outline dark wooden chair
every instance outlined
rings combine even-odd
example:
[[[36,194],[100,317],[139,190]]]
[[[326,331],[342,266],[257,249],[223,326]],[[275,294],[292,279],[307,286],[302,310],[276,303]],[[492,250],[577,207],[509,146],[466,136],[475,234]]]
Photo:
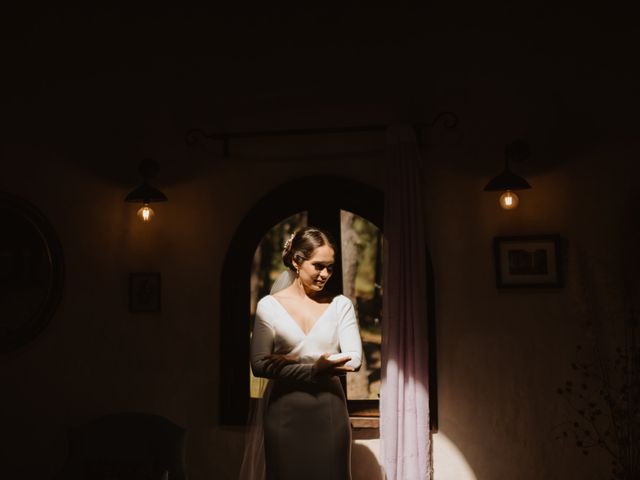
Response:
[[[186,438],[186,430],[161,416],[145,413],[126,412],[110,414],[99,418],[82,427],[69,431],[67,461],[55,480],[166,480],[186,480],[185,456]]]

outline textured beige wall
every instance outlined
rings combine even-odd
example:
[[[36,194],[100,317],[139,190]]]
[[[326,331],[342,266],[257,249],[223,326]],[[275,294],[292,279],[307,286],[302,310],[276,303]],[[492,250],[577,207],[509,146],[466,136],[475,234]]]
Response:
[[[0,358],[0,371],[3,381],[3,466],[12,478],[49,478],[65,460],[65,429],[112,411],[139,410],[160,413],[189,429],[188,463],[192,479],[235,478],[242,451],[241,429],[217,427],[218,361],[218,312],[221,263],[236,224],[259,197],[283,181],[308,174],[342,174],[381,187],[379,160],[356,158],[304,162],[248,160],[218,164],[197,155],[186,155],[164,168],[157,182],[171,201],[158,207],[154,223],[142,226],[134,217],[134,208],[121,202],[131,185],[119,184],[92,169],[36,149],[16,145],[6,149],[11,174],[2,176],[1,190],[19,193],[41,208],[55,227],[65,250],[67,272],[63,302],[48,328],[26,348]],[[515,212],[500,212],[493,194],[480,191],[488,177],[452,167],[457,146],[426,149],[426,211],[437,289],[440,430],[435,439],[435,479],[510,479],[560,478],[588,467],[573,450],[554,441],[553,427],[564,419],[555,389],[569,373],[571,350],[581,332],[574,304],[579,299],[577,267],[583,251],[598,284],[616,283],[626,200],[632,193],[629,143],[618,145],[613,141],[573,155],[552,170],[528,175],[535,188],[522,194],[521,208]],[[503,292],[495,289],[491,241],[494,234],[560,233],[568,242],[567,287],[557,290]],[[127,312],[127,276],[130,271],[161,271],[163,276],[163,311],[158,315],[132,315]],[[196,170],[198,174],[172,184],[169,172]],[[603,185],[597,174],[606,156],[609,182]],[[376,453],[376,441],[361,442]]]

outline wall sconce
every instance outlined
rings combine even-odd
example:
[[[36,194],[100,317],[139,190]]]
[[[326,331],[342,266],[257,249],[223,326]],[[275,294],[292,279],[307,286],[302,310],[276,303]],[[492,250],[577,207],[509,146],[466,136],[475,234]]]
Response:
[[[499,198],[499,203],[502,208],[506,210],[512,210],[518,207],[519,202],[519,198],[514,190],[528,189],[531,188],[530,184],[523,178],[513,173],[509,168],[509,161],[512,160],[518,162],[528,159],[530,150],[529,146],[524,140],[516,140],[505,147],[505,167],[502,173],[490,180],[484,188],[484,191],[503,191]]]
[[[136,203],[142,203],[143,205],[137,212],[137,216],[144,222],[149,222],[155,214],[154,210],[148,205],[152,202],[160,202],[169,200],[164,194],[156,188],[149,184],[149,179],[155,177],[159,170],[159,166],[156,161],[149,159],[144,159],[139,166],[139,171],[143,178],[143,184],[132,191],[125,197],[125,202]]]

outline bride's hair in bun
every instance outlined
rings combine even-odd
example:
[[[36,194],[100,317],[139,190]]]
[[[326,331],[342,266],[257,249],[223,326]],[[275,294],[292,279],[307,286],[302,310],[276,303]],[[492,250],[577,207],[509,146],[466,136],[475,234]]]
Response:
[[[311,257],[315,249],[322,246],[327,245],[335,251],[334,241],[329,233],[325,231],[315,227],[308,226],[301,229],[292,234],[285,243],[282,255],[284,264],[292,271],[296,271],[296,267],[294,261],[299,264]]]

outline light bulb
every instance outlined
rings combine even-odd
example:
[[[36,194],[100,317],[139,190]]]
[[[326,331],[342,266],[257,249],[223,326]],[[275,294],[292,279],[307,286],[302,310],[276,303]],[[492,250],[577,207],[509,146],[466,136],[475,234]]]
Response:
[[[519,198],[516,193],[510,190],[505,190],[501,195],[499,199],[499,203],[502,208],[506,210],[512,210],[518,207],[519,202]]]
[[[155,214],[155,212],[150,208],[148,204],[145,203],[137,212],[137,216],[144,222],[149,222]]]

